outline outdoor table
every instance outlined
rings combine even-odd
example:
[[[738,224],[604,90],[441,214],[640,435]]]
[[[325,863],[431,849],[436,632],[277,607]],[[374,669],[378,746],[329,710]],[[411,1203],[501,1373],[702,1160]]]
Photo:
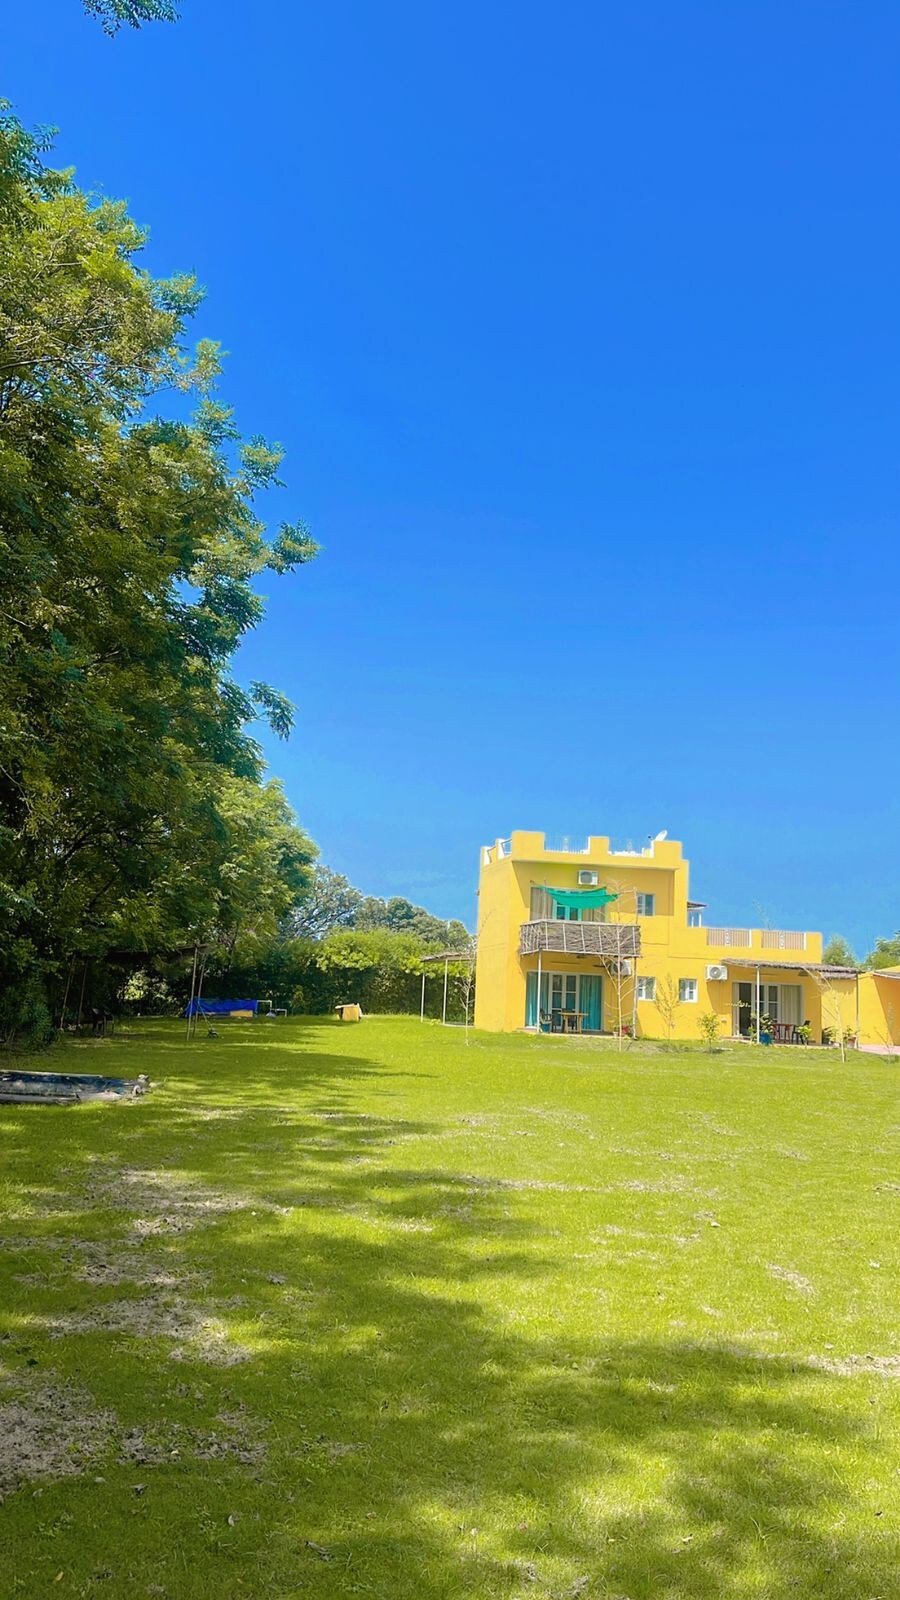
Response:
[[[577,1032],[582,1032],[582,1025],[586,1013],[566,1010],[561,1012],[562,1026],[565,1033]]]

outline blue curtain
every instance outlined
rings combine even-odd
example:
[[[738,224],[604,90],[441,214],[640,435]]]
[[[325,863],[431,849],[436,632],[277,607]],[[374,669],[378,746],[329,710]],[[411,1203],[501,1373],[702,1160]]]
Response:
[[[526,1004],[525,1027],[538,1027],[537,1002],[537,972],[528,972],[526,976]],[[541,981],[541,996],[540,1005],[542,1011],[547,1011],[549,995],[548,980],[547,974],[542,974]]]
[[[599,976],[591,975],[582,975],[580,989],[580,1008],[584,1015],[583,1027],[587,1030],[599,1031],[601,1024],[601,980]]]

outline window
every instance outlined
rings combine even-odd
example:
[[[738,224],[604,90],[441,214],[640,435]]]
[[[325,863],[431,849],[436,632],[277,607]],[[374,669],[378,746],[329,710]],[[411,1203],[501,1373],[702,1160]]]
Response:
[[[655,913],[655,895],[646,893],[637,893],[636,898],[636,908],[638,916],[653,916]]]
[[[648,1001],[653,1002],[655,999],[655,977],[647,976],[637,978],[637,999],[640,1001]]]
[[[687,913],[687,925],[690,927],[702,927],[702,911],[698,908],[690,908]]]
[[[682,1003],[696,1003],[698,996],[698,984],[696,979],[690,978],[679,979],[679,1001]]]

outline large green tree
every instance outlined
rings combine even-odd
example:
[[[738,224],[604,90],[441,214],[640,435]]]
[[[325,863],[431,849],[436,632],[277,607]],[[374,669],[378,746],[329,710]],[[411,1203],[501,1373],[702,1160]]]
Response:
[[[835,934],[830,937],[823,950],[823,964],[835,966],[852,967],[859,966],[856,957],[848,941],[840,935]]]
[[[0,116],[0,991],[0,1033],[13,1031],[40,1010],[42,990],[68,956],[126,942],[147,949],[210,927],[221,914],[219,883],[233,828],[227,780],[259,781],[263,763],[247,724],[261,711],[280,735],[288,734],[292,708],[265,683],[243,691],[229,673],[232,654],[264,610],[254,582],[266,568],[280,574],[311,558],[316,548],[303,526],[284,524],[271,539],[253,506],[258,493],[276,483],[280,452],[259,438],[240,439],[229,410],[217,400],[218,350],[205,342],[189,357],[184,328],[201,295],[190,277],[156,280],[139,265],[144,236],[121,203],[93,199],[41,162],[47,139],[26,132],[6,108]]]
[[[891,938],[879,938],[865,960],[865,967],[871,970],[877,970],[900,965],[900,930]]]

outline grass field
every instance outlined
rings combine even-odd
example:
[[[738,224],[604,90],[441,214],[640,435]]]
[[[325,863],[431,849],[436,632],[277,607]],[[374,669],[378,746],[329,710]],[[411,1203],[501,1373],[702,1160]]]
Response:
[[[460,1597],[758,1600],[896,1600],[900,1593],[900,1413],[898,1069],[886,1061],[805,1051],[618,1052],[596,1041],[475,1036],[406,1019],[371,1019],[356,1028],[316,1020],[234,1026],[187,1049],[175,1024],[147,1024],[109,1041],[62,1046],[42,1066],[149,1073],[158,1087],[144,1102],[74,1108],[0,1107],[2,1179],[0,1414],[0,1594],[225,1600],[241,1596],[433,1600]]]

